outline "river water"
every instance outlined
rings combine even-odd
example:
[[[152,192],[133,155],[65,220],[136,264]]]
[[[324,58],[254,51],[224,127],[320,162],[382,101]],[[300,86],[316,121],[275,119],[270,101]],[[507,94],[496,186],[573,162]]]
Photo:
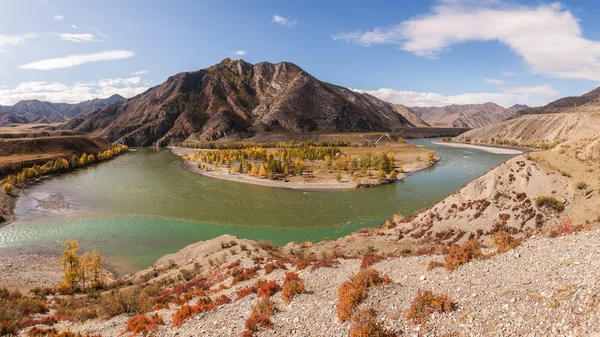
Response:
[[[0,230],[0,254],[5,250],[59,252],[61,243],[66,239],[78,239],[83,249],[97,249],[106,256],[109,264],[121,274],[133,272],[151,265],[158,257],[177,251],[189,244],[227,234],[255,240],[267,240],[280,245],[293,241],[319,241],[325,238],[334,239],[359,229],[382,223],[394,214],[410,215],[418,210],[432,205],[512,156],[492,154],[472,149],[453,148],[432,144],[428,139],[412,140],[416,145],[435,150],[441,157],[441,161],[429,169],[415,173],[394,184],[369,189],[314,191],[291,190],[251,185],[215,179],[187,172],[182,167],[182,160],[165,149],[139,149],[103,163],[44,181],[23,191],[16,205],[16,214],[19,220]]]

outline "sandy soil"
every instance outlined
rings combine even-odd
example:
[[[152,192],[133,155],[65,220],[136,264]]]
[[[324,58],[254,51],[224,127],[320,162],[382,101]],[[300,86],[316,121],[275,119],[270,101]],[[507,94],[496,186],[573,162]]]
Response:
[[[497,154],[522,154],[523,151],[505,148],[501,148],[485,146],[476,145],[461,143],[439,142],[433,142],[434,144],[451,147],[456,148],[463,148],[474,149],[490,153]]]
[[[42,252],[38,253],[31,253],[25,252],[17,253],[3,252],[0,256],[0,286],[19,290],[27,294],[32,287],[54,287],[62,281],[63,273],[60,261],[60,256]]]
[[[363,184],[359,185],[351,181],[351,176],[347,173],[343,172],[341,181],[335,181],[335,173],[327,173],[325,168],[319,171],[315,171],[315,177],[311,178],[305,177],[290,177],[285,180],[271,180],[250,176],[244,173],[230,173],[221,167],[214,170],[208,171],[198,168],[198,163],[191,161],[185,161],[183,165],[185,169],[191,172],[214,178],[263,186],[294,189],[351,189],[359,187],[367,187]],[[418,155],[425,157],[427,150],[415,147],[414,152],[406,153],[397,153],[395,160],[397,167],[401,162],[404,173],[398,173],[398,179],[404,179],[409,173],[421,170],[432,166],[434,163],[427,164],[421,161],[414,160]],[[170,147],[172,153],[182,157],[187,154],[191,156],[197,149],[181,147]],[[387,181],[383,183],[375,182],[367,186],[376,186],[387,183],[391,183],[393,181]],[[355,148],[346,148],[347,153],[354,154]],[[382,146],[378,151],[386,151],[387,147]]]

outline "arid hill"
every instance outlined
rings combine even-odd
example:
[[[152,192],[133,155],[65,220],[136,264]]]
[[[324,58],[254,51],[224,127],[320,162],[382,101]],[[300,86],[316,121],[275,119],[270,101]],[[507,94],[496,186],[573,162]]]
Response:
[[[8,112],[19,118],[24,118],[21,123],[27,122],[40,123],[51,123],[64,122],[76,116],[83,116],[108,105],[116,103],[125,99],[119,95],[114,95],[105,99],[94,99],[75,104],[61,103],[54,103],[36,100],[23,100],[11,106],[0,106],[1,110]]]
[[[403,105],[398,104],[394,104],[393,106],[395,110],[405,118],[413,125],[417,127],[429,127],[430,125],[426,122],[415,112],[411,109]]]
[[[261,132],[277,131],[281,132],[340,131],[388,131],[393,128],[412,125],[389,104],[369,95],[357,93],[342,87],[320,81],[292,63],[284,62],[275,64],[264,62],[253,65],[242,60],[232,60],[228,58],[218,64],[199,71],[182,73],[172,76],[165,82],[137,96],[99,110],[84,118],[77,118],[66,124],[65,128],[72,128],[81,133],[92,133],[114,141],[137,146],[159,145],[164,146],[174,142],[189,140],[209,140],[246,138]]]
[[[526,109],[522,109],[518,111],[517,116],[532,114],[548,114],[568,112],[595,111],[600,111],[600,87],[583,95],[566,97],[556,100],[544,106]]]
[[[417,113],[419,117],[431,126],[440,127],[451,127],[476,128],[501,122],[513,116],[516,108],[514,106],[510,108],[506,109],[494,103],[489,102],[484,104],[451,105],[442,107],[412,107],[411,110]]]
[[[7,126],[13,124],[20,124],[29,123],[29,122],[26,118],[20,117],[19,117],[8,112],[2,111],[0,111],[0,127],[5,126]]]
[[[515,117],[503,122],[474,129],[454,138],[459,141],[467,141],[511,145],[540,147],[540,144],[557,144],[565,141],[596,137],[600,137],[600,87],[581,96],[562,98],[541,107],[520,110]]]

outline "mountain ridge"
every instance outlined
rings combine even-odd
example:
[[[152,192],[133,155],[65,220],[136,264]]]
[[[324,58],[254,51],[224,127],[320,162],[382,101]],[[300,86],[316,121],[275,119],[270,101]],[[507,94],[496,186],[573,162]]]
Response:
[[[488,102],[481,104],[456,104],[440,107],[411,107],[410,109],[414,112],[427,123],[432,126],[439,127],[457,127],[474,128],[481,127],[501,122],[513,116],[518,111],[529,106],[523,105],[515,105],[509,108],[505,108],[493,102]]]
[[[266,62],[251,64],[244,61],[227,59],[207,68],[192,72],[185,72],[174,75],[161,84],[125,101],[98,110],[88,116],[71,120],[64,127],[83,133],[95,133],[112,141],[138,146],[156,145],[161,146],[184,140],[243,139],[254,134],[271,131],[282,132],[307,132],[316,131],[339,132],[370,131],[389,131],[398,127],[413,127],[411,123],[389,104],[370,95],[358,93],[346,88],[318,80],[298,66],[289,62],[272,63]]]
[[[115,94],[109,97],[101,99],[97,98],[74,104],[66,103],[54,103],[46,101],[41,101],[37,99],[26,100],[22,100],[10,106],[0,106],[0,110],[10,113],[15,116],[26,120],[30,122],[39,123],[49,123],[64,122],[74,117],[81,115],[86,115],[102,107],[125,100],[125,98],[117,94]]]

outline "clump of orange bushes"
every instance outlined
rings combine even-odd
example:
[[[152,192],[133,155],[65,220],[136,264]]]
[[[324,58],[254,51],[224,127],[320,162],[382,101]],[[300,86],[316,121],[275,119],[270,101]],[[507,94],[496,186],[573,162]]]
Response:
[[[173,319],[172,326],[179,328],[186,320],[194,315],[204,312],[215,310],[217,309],[218,305],[211,300],[210,298],[205,296],[200,298],[195,305],[183,305],[172,315]]]
[[[281,290],[281,288],[276,281],[272,280],[271,281],[267,281],[260,279],[250,286],[237,291],[237,296],[236,301],[241,299],[254,293],[257,294],[257,297],[269,297]]]
[[[378,271],[371,269],[364,269],[353,275],[350,280],[346,281],[339,287],[338,292],[339,300],[337,306],[337,317],[342,322],[349,320],[352,316],[353,310],[366,298],[368,288],[378,285],[391,282],[391,281],[387,275],[381,276]]]
[[[60,333],[54,328],[42,328],[34,327],[27,332],[27,337],[102,337],[99,335],[90,336],[89,334],[83,335],[79,333],[76,334],[70,331],[67,331]]]
[[[493,234],[491,241],[496,247],[498,253],[508,252],[510,250],[518,246],[522,243],[522,239],[516,239],[511,236],[508,232],[504,231],[500,231]]]
[[[398,335],[385,329],[383,325],[377,318],[377,312],[371,307],[359,310],[355,313],[352,318],[353,324],[349,330],[349,337],[394,337]]]
[[[360,268],[363,269],[370,267],[370,266],[379,262],[384,259],[384,257],[380,255],[370,254],[363,256]]]
[[[473,239],[466,242],[462,245],[454,245],[450,247],[449,252],[445,260],[445,268],[450,271],[456,270],[462,265],[467,263],[475,259],[478,259],[484,257],[484,255],[481,251],[481,245],[477,240]]]
[[[429,290],[419,291],[417,295],[413,300],[407,315],[407,319],[408,319],[415,324],[425,325],[429,316],[434,313],[446,313],[456,310],[457,304],[451,300],[446,294],[441,294],[435,293]]]
[[[132,317],[128,320],[125,330],[121,335],[128,333],[131,333],[133,337],[139,334],[145,337],[148,336],[152,336],[159,329],[159,325],[165,325],[165,323],[161,316],[155,314],[150,317],[144,314],[140,314]]]
[[[275,304],[270,298],[267,297],[258,299],[250,315],[245,322],[245,326],[246,330],[242,333],[242,337],[250,337],[259,330],[259,327],[268,328],[272,328],[274,325],[270,318],[274,314],[276,310]]]
[[[296,294],[305,292],[305,286],[303,281],[299,277],[297,273],[287,272],[282,287],[282,297],[285,302],[289,304]]]

